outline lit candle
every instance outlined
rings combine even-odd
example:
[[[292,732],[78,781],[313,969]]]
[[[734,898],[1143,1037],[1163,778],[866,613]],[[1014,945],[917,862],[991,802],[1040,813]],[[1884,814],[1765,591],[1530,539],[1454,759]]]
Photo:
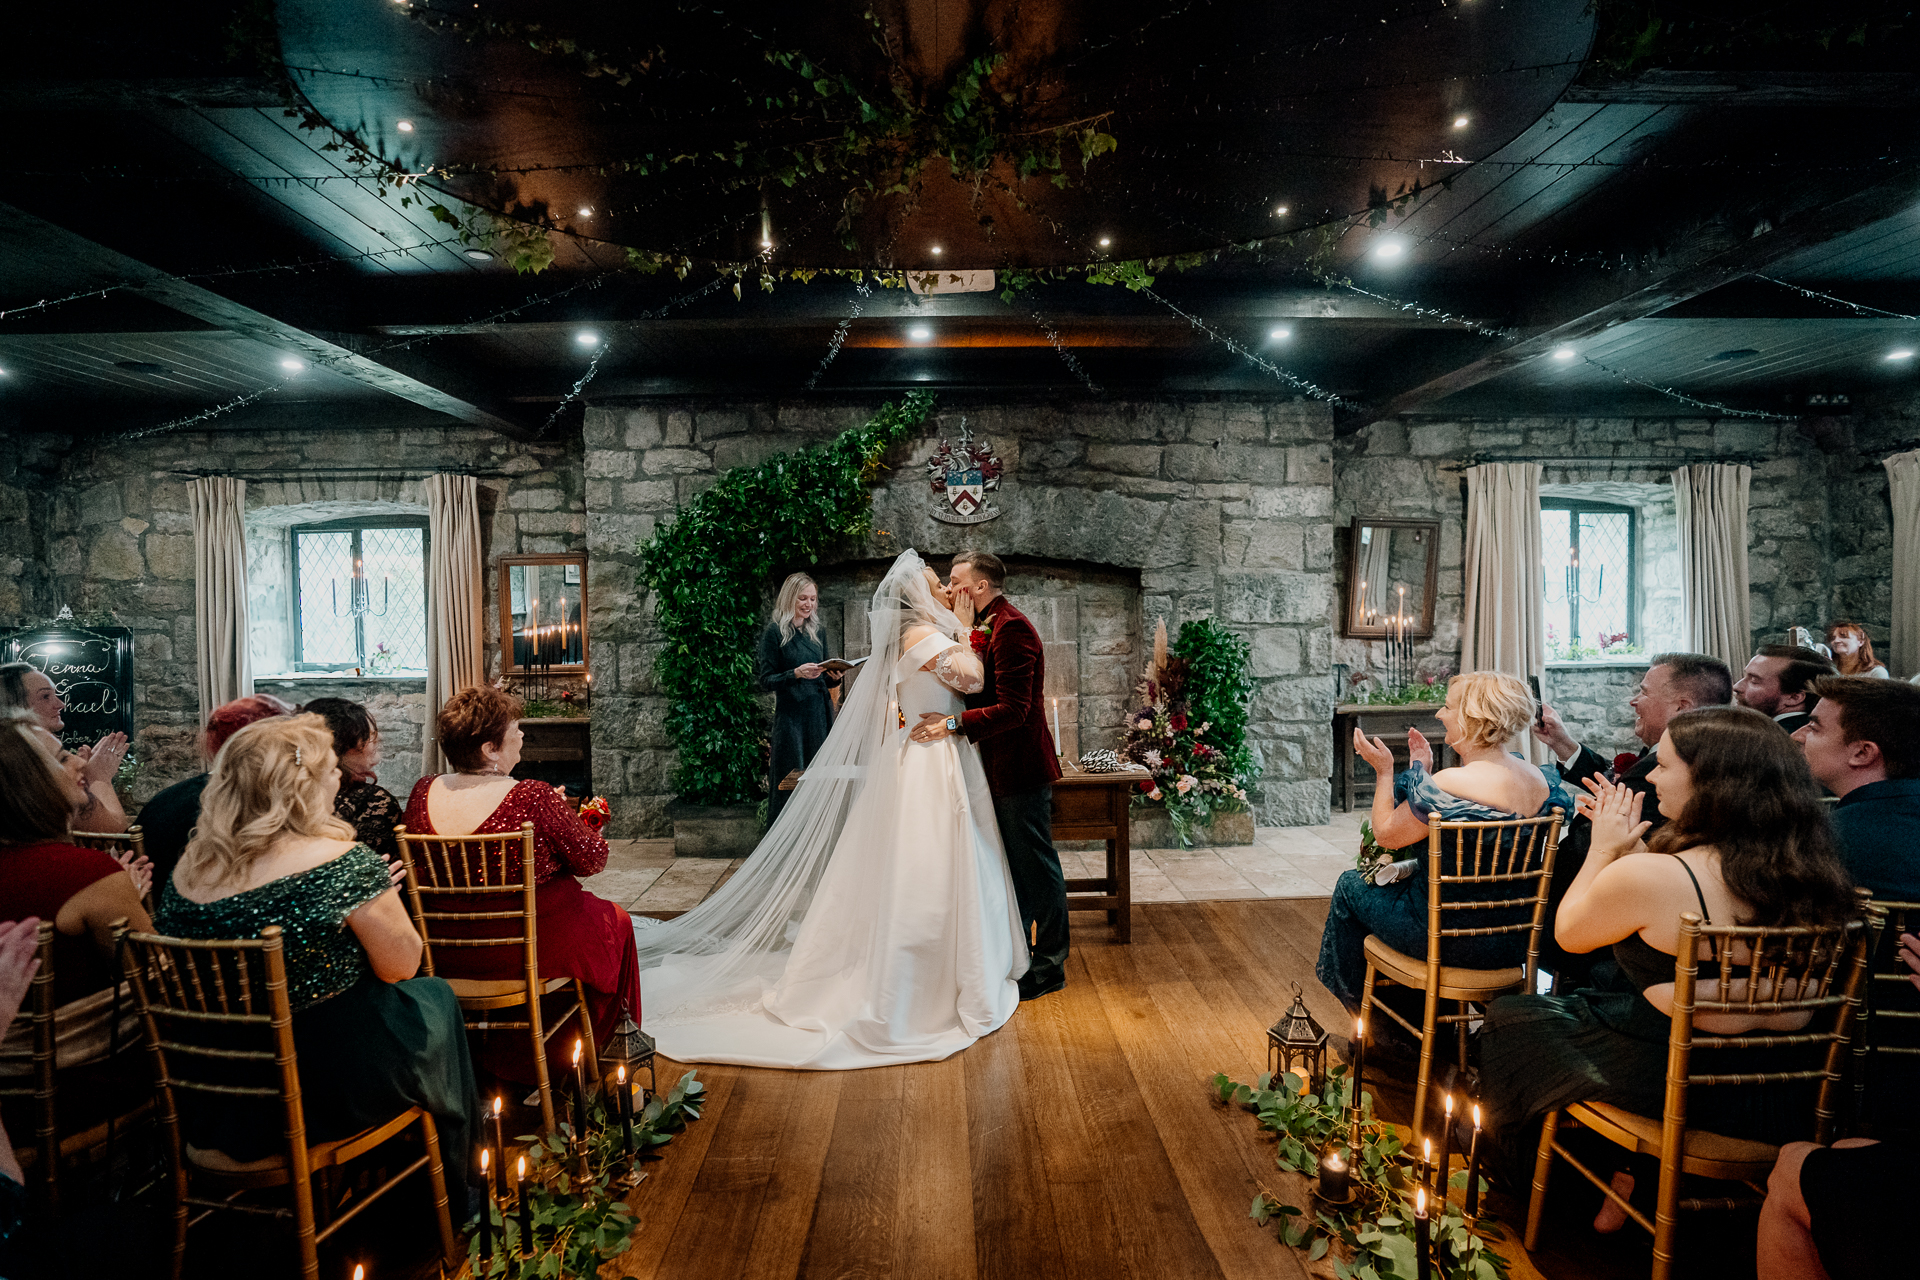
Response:
[[[576,1038],[573,1053],[573,1065],[576,1078],[576,1113],[575,1136],[577,1142],[584,1143],[588,1124],[587,1115],[587,1094],[582,1053],[582,1039]]]
[[[1365,1040],[1365,1027],[1364,1018],[1356,1018],[1354,1038],[1351,1047],[1352,1051],[1351,1106],[1358,1112],[1362,1104],[1362,1089]]]
[[[1448,1198],[1450,1167],[1450,1146],[1453,1117],[1453,1099],[1449,1091],[1444,1096],[1444,1119],[1441,1135],[1436,1194],[1439,1200],[1444,1204]]]
[[[1417,1280],[1430,1280],[1431,1271],[1430,1248],[1430,1226],[1426,1201],[1426,1189],[1421,1187],[1416,1190],[1415,1220],[1416,1232],[1416,1254]]]
[[[504,1165],[505,1154],[502,1127],[502,1096],[497,1094],[493,1101],[492,1114],[495,1132],[495,1141],[493,1152],[495,1175],[499,1182],[499,1193],[504,1200],[506,1189],[504,1183],[505,1172]]]
[[[1064,750],[1060,730],[1058,708],[1058,698],[1054,697],[1052,702],[1053,736],[1057,754],[1064,755]]]
[[[354,1271],[354,1280],[364,1280],[365,1269],[364,1266],[356,1264]]]
[[[1321,1156],[1318,1169],[1318,1193],[1323,1200],[1336,1204],[1345,1203],[1351,1196],[1348,1164],[1330,1141]]]
[[[517,1158],[516,1173],[516,1194],[520,1223],[520,1251],[524,1254],[531,1253],[533,1245],[533,1219],[529,1190],[526,1183],[526,1159],[524,1155]]]
[[[479,1258],[482,1274],[489,1270],[492,1256],[492,1209],[491,1176],[489,1165],[490,1150],[483,1145],[480,1152],[480,1165],[484,1190],[480,1218],[480,1245]]]
[[[1433,1156],[1431,1139],[1423,1137],[1422,1142],[1421,1176],[1420,1180],[1423,1187],[1432,1187]]]
[[[1469,1146],[1465,1208],[1467,1218],[1477,1217],[1479,1205],[1479,1173],[1481,1126],[1481,1114],[1480,1107],[1476,1102],[1473,1107],[1473,1131]]]
[[[625,1063],[617,1066],[618,1104],[622,1129],[622,1155],[632,1155],[632,1117],[631,1096],[627,1081]]]

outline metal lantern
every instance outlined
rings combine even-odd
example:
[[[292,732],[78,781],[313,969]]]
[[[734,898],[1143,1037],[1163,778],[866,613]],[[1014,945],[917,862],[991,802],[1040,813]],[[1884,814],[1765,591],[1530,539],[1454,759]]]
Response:
[[[1293,1006],[1268,1030],[1269,1050],[1269,1069],[1277,1079],[1281,1072],[1290,1071],[1302,1077],[1306,1089],[1311,1090],[1325,1077],[1328,1034],[1312,1017],[1304,1004],[1302,987],[1295,982],[1292,986],[1294,997]]]
[[[654,1039],[641,1030],[631,1017],[630,1011],[623,1006],[622,1016],[600,1053],[603,1071],[624,1063],[626,1067],[627,1080],[637,1083],[637,1073],[644,1065],[649,1077],[647,1088],[641,1099],[656,1091],[654,1068],[656,1045]]]

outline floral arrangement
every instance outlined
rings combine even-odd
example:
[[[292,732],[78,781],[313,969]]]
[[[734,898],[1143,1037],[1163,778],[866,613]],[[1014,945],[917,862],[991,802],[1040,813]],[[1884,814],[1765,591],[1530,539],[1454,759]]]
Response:
[[[1350,695],[1365,705],[1408,705],[1445,703],[1447,682],[1452,673],[1451,668],[1443,669],[1397,687],[1389,687],[1365,670],[1349,676]]]
[[[1191,847],[1193,828],[1209,824],[1215,812],[1241,812],[1249,803],[1244,784],[1255,773],[1244,741],[1228,741],[1230,730],[1203,719],[1197,726],[1192,723],[1192,703],[1207,700],[1210,691],[1194,679],[1190,659],[1169,654],[1164,619],[1157,627],[1153,660],[1135,689],[1142,705],[1129,715],[1122,756],[1148,769],[1148,776],[1138,782],[1133,805],[1162,804],[1180,847]],[[1182,627],[1181,642],[1188,646],[1190,629],[1203,628],[1207,634],[1192,641],[1192,647],[1222,639],[1246,642],[1209,620]],[[1244,695],[1240,696],[1241,721],[1244,725]]]
[[[379,675],[391,673],[397,664],[397,651],[393,649],[383,642],[377,645],[373,652],[368,656],[368,669],[372,674]]]
[[[581,820],[588,828],[597,833],[603,830],[610,818],[610,805],[604,796],[594,796],[580,804],[578,814]]]

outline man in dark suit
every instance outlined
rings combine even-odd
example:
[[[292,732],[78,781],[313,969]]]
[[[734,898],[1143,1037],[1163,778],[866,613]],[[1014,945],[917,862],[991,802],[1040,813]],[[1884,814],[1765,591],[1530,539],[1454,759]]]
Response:
[[[1018,903],[1032,939],[1030,970],[1020,981],[1021,999],[1031,999],[1063,988],[1068,950],[1068,925],[1064,873],[1051,840],[1051,783],[1061,775],[1044,711],[1044,649],[1035,627],[1002,593],[1006,568],[996,556],[969,551],[954,558],[949,583],[957,598],[964,595],[974,604],[974,648],[981,653],[986,675],[982,690],[966,698],[967,709],[958,718],[926,714],[912,736],[926,741],[959,731],[979,746]]]
[[[1813,778],[1839,798],[1831,817],[1842,855],[1855,883],[1883,900],[1920,901],[1920,687],[1883,678],[1834,676],[1815,683],[1818,700],[1808,724],[1793,735],[1804,751]]]
[[[1628,704],[1633,712],[1635,736],[1645,745],[1631,766],[1617,773],[1598,753],[1574,740],[1553,707],[1543,704],[1532,734],[1555,755],[1561,776],[1574,791],[1583,813],[1569,822],[1558,847],[1542,964],[1563,978],[1562,987],[1583,984],[1597,955],[1565,953],[1552,938],[1552,916],[1584,862],[1592,832],[1584,811],[1588,795],[1579,784],[1594,777],[1609,777],[1645,797],[1640,816],[1651,823],[1648,835],[1665,823],[1648,776],[1658,762],[1654,749],[1672,717],[1686,710],[1727,704],[1733,697],[1733,676],[1725,664],[1707,655],[1688,653],[1656,654]]]
[[[1765,645],[1749,661],[1734,688],[1734,695],[1739,704],[1771,716],[1790,736],[1806,725],[1819,698],[1812,687],[1815,680],[1838,674],[1834,664],[1815,650],[1793,645]]]

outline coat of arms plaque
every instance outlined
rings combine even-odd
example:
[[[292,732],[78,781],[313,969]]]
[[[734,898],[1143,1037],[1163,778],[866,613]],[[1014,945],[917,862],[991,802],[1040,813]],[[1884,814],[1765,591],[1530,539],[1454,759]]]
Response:
[[[932,516],[944,522],[958,524],[978,524],[997,517],[1001,513],[991,495],[998,491],[1003,468],[986,441],[974,439],[966,420],[963,416],[958,443],[943,440],[926,464],[932,492],[937,496]]]

